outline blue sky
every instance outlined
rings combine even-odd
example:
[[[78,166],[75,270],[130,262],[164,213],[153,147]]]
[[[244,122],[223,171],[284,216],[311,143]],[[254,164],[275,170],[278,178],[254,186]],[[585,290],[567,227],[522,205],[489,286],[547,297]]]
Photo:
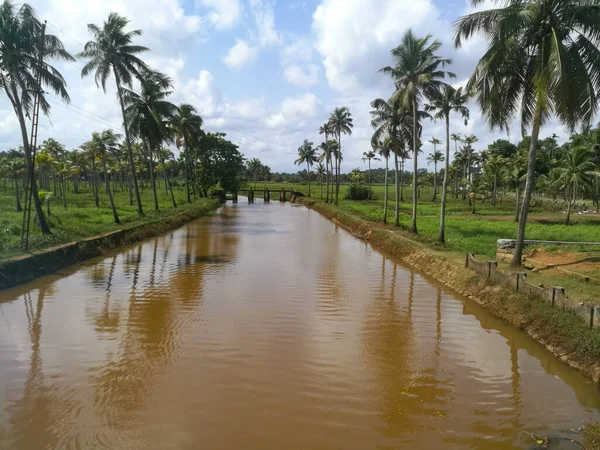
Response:
[[[390,63],[389,50],[398,44],[409,27],[418,35],[432,34],[443,43],[441,54],[454,59],[451,70],[457,73],[455,84],[463,84],[486,47],[482,39],[474,39],[458,51],[452,47],[452,22],[470,10],[468,0],[157,0],[153,2],[141,0],[32,0],[41,18],[48,20],[49,31],[61,38],[69,50],[76,54],[88,39],[86,23],[101,23],[112,10],[131,19],[131,27],[143,29],[144,35],[137,40],[152,50],[143,57],[151,66],[170,75],[174,83],[173,101],[192,103],[202,116],[208,131],[225,131],[247,157],[258,157],[274,171],[295,171],[296,150],[305,138],[319,144],[318,128],[336,106],[348,106],[356,122],[352,136],[343,137],[344,171],[363,166],[362,153],[370,149],[369,102],[378,97],[387,98],[391,95],[391,82],[377,70]],[[121,120],[114,90],[105,94],[95,86],[92,78],[80,79],[80,69],[84,62],[58,65],[68,83],[72,104],[64,105],[54,99],[51,117],[41,120],[40,138],[53,137],[75,149],[94,132],[107,128],[120,129]],[[470,122],[466,127],[458,117],[452,121],[452,131],[479,136],[478,150],[504,135],[490,132],[473,103]],[[0,107],[0,144],[4,149],[20,145],[17,121],[3,98]],[[444,140],[444,124],[426,121],[423,133],[426,140],[434,136]],[[564,139],[569,135],[554,121],[543,129],[542,135],[556,133]],[[510,140],[517,141],[519,127],[516,123]],[[418,164],[426,167],[424,154]]]

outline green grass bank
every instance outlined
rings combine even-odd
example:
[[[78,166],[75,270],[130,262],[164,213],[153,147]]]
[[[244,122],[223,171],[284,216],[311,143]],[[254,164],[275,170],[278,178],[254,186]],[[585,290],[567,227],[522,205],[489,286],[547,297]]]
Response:
[[[185,193],[182,188],[175,191],[178,207],[174,208],[169,197],[163,191],[159,198],[159,211],[152,211],[152,195],[150,189],[145,189],[142,197],[146,210],[144,216],[139,216],[135,207],[130,205],[127,192],[116,192],[117,207],[121,220],[120,226],[114,223],[112,213],[107,199],[100,197],[99,207],[96,207],[91,190],[81,189],[78,194],[68,193],[67,209],[57,201],[51,205],[50,221],[52,222],[51,235],[42,235],[33,224],[29,252],[25,253],[20,249],[20,234],[22,214],[14,211],[7,211],[6,195],[0,197],[0,229],[4,231],[0,241],[0,249],[2,253],[0,260],[0,289],[4,289],[30,280],[127,244],[151,237],[179,227],[188,222],[211,212],[219,207],[219,201],[210,199],[198,199],[189,204],[185,203]]]

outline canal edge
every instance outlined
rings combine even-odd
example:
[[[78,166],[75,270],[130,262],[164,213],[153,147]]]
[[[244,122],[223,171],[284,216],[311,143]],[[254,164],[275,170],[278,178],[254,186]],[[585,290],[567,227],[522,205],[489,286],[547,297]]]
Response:
[[[459,294],[479,304],[496,317],[525,332],[532,338],[543,345],[556,357],[582,373],[596,384],[600,386],[600,362],[594,360],[593,355],[588,355],[588,358],[570,355],[566,347],[572,347],[577,342],[564,342],[564,345],[554,343],[557,328],[541,328],[527,320],[525,308],[517,308],[539,300],[522,294],[464,267],[464,265],[453,261],[429,248],[424,244],[399,235],[384,227],[353,216],[327,204],[303,198],[297,200],[309,209],[313,210],[358,238],[368,241],[376,248],[388,253],[417,270],[430,276]]]
[[[29,282],[42,276],[54,273],[59,270],[116,249],[120,247],[147,239],[178,228],[189,222],[213,212],[222,205],[217,199],[182,212],[128,228],[119,229],[100,235],[90,237],[21,255],[0,262],[0,291]]]

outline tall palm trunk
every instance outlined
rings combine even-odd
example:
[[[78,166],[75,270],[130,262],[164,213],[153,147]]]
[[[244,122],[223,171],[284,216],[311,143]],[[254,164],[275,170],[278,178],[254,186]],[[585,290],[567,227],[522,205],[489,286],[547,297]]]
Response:
[[[307,162],[307,169],[308,187],[308,196],[310,199],[311,195],[311,190],[310,173],[310,168],[308,160]]]
[[[405,163],[405,159],[403,158],[401,159],[400,170],[400,201],[404,201],[403,191],[404,187],[404,179]]]
[[[165,184],[166,188],[168,187],[170,194],[172,202],[173,207],[176,208],[177,206],[173,192],[172,186],[169,179],[168,175],[168,171],[166,169],[164,155],[160,154],[161,161],[162,167],[163,165],[165,180]]]
[[[21,131],[27,168],[29,175],[30,191],[41,232],[44,234],[51,234],[49,227],[43,212],[41,202],[39,198],[35,172],[34,167],[35,162],[33,160],[27,133],[27,129],[23,112],[16,87],[12,84],[12,98],[9,97],[17,115]]]
[[[524,194],[521,209],[521,213],[518,230],[517,240],[512,262],[512,266],[521,266],[523,250],[524,250],[525,233],[530,202],[535,180],[536,155],[537,151],[539,134],[542,118],[542,108],[538,99],[536,107],[533,124],[529,154],[528,169]]]
[[[571,184],[572,195],[572,199],[568,201],[567,211],[566,224],[569,225],[570,223],[570,218],[572,205],[574,205],[576,200],[576,185],[574,181]]]
[[[446,114],[446,140],[445,163],[445,169],[442,187],[441,212],[440,213],[440,226],[438,238],[438,242],[445,243],[445,224],[446,206],[447,194],[449,171],[449,160],[450,142],[449,144],[450,136],[450,129],[449,114]]]
[[[320,200],[322,200],[323,189],[322,182],[322,178],[323,176],[322,171],[320,175],[319,174],[320,196]]]
[[[383,219],[383,223],[386,224],[387,222],[388,200],[388,181],[389,159],[389,153],[388,155],[385,159],[385,165],[384,186],[384,204]]]
[[[99,196],[98,189],[99,189],[98,185],[98,181],[96,177],[96,171],[95,158],[93,154],[92,157],[92,166],[91,181],[93,194],[96,207],[99,207]]]
[[[418,176],[417,172],[418,168],[418,163],[417,159],[418,155],[417,150],[417,105],[416,100],[413,103],[413,194],[412,217],[412,222],[410,230],[414,233],[417,233],[417,211],[418,189],[417,191]]]
[[[433,201],[435,202],[437,198],[437,190],[438,192],[437,183],[437,161],[434,161],[434,191],[433,195],[432,200]]]
[[[120,224],[120,220],[116,209],[112,193],[110,188],[110,184],[108,176],[107,166],[104,151],[101,156],[102,160],[103,167],[104,179],[107,195],[108,196],[115,224]]]
[[[67,190],[66,181],[66,177],[62,176],[60,181],[62,186],[62,192],[63,206],[66,210],[67,206],[67,201],[66,196]]]
[[[341,167],[341,131],[339,131],[338,134],[338,150],[337,148],[338,155],[336,155],[336,187],[335,200],[335,204],[337,207],[339,200],[340,175]]]
[[[22,206],[20,201],[19,182],[18,178],[15,178],[14,187],[15,185],[16,203],[16,211],[18,212],[22,212]]]
[[[369,191],[367,200],[370,200],[371,196],[371,158],[368,158],[368,171]]]
[[[185,178],[186,200],[189,205],[191,203],[190,190],[190,183],[189,176],[190,172],[189,165],[188,144],[186,136],[184,139],[184,164]]]
[[[137,179],[131,146],[131,142],[128,128],[126,124],[126,117],[122,94],[122,89],[120,83],[120,79],[117,72],[113,67],[113,71],[117,87],[121,111],[124,123],[124,128],[127,152],[131,175],[133,188],[137,205],[138,215],[144,215],[143,210]]]
[[[326,203],[329,203],[329,188],[330,168],[330,163],[326,158],[326,199],[325,197]]]
[[[149,173],[151,181],[151,187],[153,196],[154,208],[155,211],[159,211],[158,200],[156,188],[156,181],[154,175],[152,149],[153,145],[146,143],[148,154],[148,159]]]
[[[497,189],[497,175],[498,174],[494,173],[493,184],[492,203],[492,204],[495,208],[496,205]]]
[[[395,209],[394,222],[394,226],[399,227],[400,203],[400,196],[399,173],[399,167],[398,152],[394,151],[395,176]]]

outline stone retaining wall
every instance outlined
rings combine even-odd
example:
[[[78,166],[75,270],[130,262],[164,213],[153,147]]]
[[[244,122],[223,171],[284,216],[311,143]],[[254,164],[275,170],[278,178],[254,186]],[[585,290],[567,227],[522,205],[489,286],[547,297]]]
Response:
[[[534,296],[548,302],[554,307],[558,307],[565,311],[570,311],[581,317],[590,328],[600,327],[600,306],[596,306],[588,304],[579,304],[574,302],[567,297],[564,288],[560,287],[553,287],[547,288],[530,284],[527,280],[527,273],[517,273],[507,274],[502,272],[498,269],[496,261],[478,261],[473,254],[466,254],[465,266],[486,277],[490,278],[503,284],[511,286],[515,290],[524,294]]]

